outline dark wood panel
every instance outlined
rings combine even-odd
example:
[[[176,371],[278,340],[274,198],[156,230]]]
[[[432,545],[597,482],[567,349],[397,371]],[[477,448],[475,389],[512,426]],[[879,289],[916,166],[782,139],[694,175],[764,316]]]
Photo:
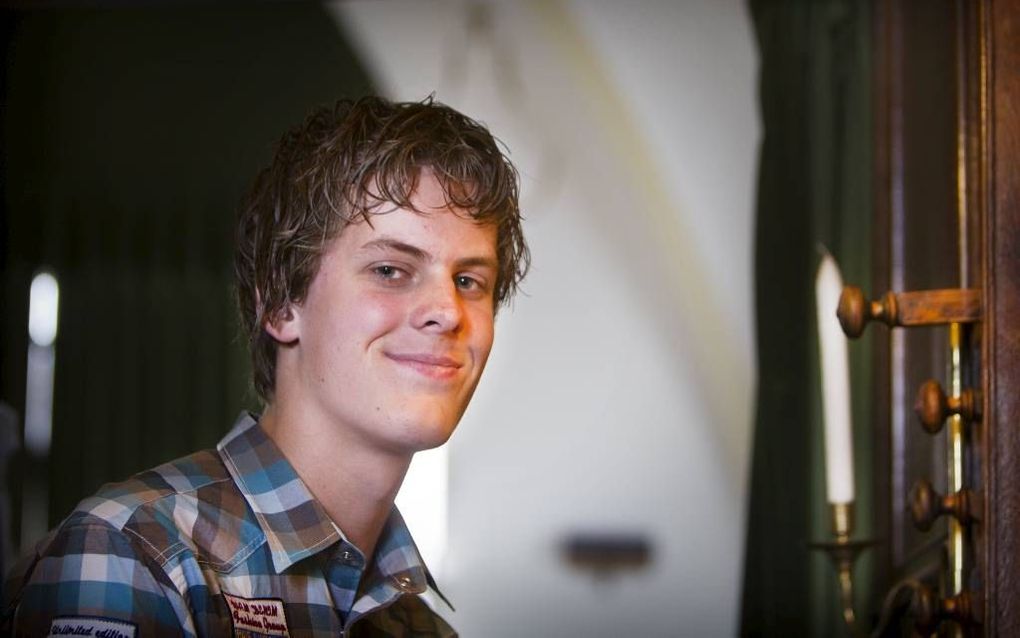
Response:
[[[983,234],[986,247],[984,294],[986,302],[984,358],[985,418],[986,496],[987,541],[984,560],[987,566],[986,635],[1020,636],[1020,480],[1020,366],[1020,179],[1017,169],[1020,163],[1020,8],[1015,1],[990,1],[985,25],[990,66],[988,80],[990,115],[987,132],[989,141],[988,172],[990,200]]]
[[[972,446],[965,452],[964,484],[984,494],[983,520],[972,529],[974,567],[965,586],[984,598],[983,625],[970,627],[968,635],[1020,635],[1020,481],[1020,322],[1020,176],[1020,7],[1020,3],[1000,0],[917,3],[906,0],[885,0],[876,13],[876,227],[888,229],[886,256],[876,254],[874,291],[954,287],[980,288],[983,301],[982,321],[963,330],[961,379],[965,387],[983,388],[983,419],[970,430]],[[919,383],[927,376],[948,381],[948,335],[945,329],[891,331],[888,343],[875,354],[883,368],[876,377],[875,429],[885,446],[876,457],[886,460],[874,470],[885,477],[875,482],[884,492],[890,547],[882,551],[886,583],[928,572],[935,557],[941,557],[947,529],[922,534],[913,529],[904,513],[906,491],[914,478],[925,477],[944,490],[948,477],[943,436],[925,439],[908,408]]]
[[[884,284],[897,291],[959,287],[956,193],[955,83],[954,42],[957,14],[953,3],[887,2],[880,30],[887,49],[881,60],[879,90],[887,93],[879,107],[880,129],[887,138],[878,140],[884,157],[877,163],[884,221],[887,230]],[[928,378],[944,379],[946,373],[948,333],[945,327],[891,331],[888,341],[888,389],[879,390],[889,398],[884,407],[889,411],[887,437],[889,478],[887,485],[889,555],[894,578],[930,571],[932,561],[937,562],[947,527],[941,520],[934,530],[922,534],[913,527],[907,515],[907,494],[915,479],[926,478],[941,491],[946,489],[945,435],[929,436],[921,430],[911,410],[917,388]]]

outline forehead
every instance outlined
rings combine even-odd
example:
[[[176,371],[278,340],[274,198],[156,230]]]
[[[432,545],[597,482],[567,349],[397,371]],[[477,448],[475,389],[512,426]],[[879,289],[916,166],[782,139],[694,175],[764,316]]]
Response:
[[[478,221],[463,211],[444,209],[426,213],[400,208],[371,215],[367,221],[359,220],[348,225],[334,243],[343,250],[352,254],[381,251],[399,246],[409,247],[431,259],[446,258],[482,257],[495,259],[497,248],[497,229],[495,224]]]
[[[496,254],[497,230],[495,223],[477,220],[472,211],[452,206],[442,184],[428,169],[420,173],[415,189],[409,196],[409,207],[383,203],[370,212],[363,218],[356,218],[343,229],[336,243],[342,244],[348,249],[358,249],[366,243],[385,236],[409,243],[421,249],[439,254],[454,251],[458,248],[469,251]]]

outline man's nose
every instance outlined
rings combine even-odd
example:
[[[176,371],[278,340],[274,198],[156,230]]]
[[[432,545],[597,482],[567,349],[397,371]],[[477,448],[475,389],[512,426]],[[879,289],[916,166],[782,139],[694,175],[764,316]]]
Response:
[[[416,328],[439,333],[454,332],[460,329],[463,319],[462,299],[452,278],[441,281],[430,282],[422,286],[417,305],[413,313],[412,322]]]

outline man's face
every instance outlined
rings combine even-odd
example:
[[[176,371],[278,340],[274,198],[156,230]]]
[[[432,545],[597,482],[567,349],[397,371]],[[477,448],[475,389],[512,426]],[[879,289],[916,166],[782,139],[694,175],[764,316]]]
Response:
[[[371,216],[371,223],[351,223],[327,247],[303,302],[292,309],[292,317],[281,328],[293,338],[288,346],[299,383],[276,384],[293,388],[305,414],[325,420],[375,446],[403,454],[437,446],[448,439],[468,404],[485,365],[492,344],[497,267],[495,226],[478,224],[463,211],[447,209],[440,185],[430,173],[424,172],[411,202],[426,215],[403,209]]]

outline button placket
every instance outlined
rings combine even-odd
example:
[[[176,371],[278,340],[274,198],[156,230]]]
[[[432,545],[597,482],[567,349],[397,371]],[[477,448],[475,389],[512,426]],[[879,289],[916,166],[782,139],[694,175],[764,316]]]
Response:
[[[351,547],[343,547],[334,553],[331,559],[324,565],[328,584],[334,600],[334,604],[344,620],[354,605],[359,584],[363,576],[362,569],[362,561],[358,552]]]

